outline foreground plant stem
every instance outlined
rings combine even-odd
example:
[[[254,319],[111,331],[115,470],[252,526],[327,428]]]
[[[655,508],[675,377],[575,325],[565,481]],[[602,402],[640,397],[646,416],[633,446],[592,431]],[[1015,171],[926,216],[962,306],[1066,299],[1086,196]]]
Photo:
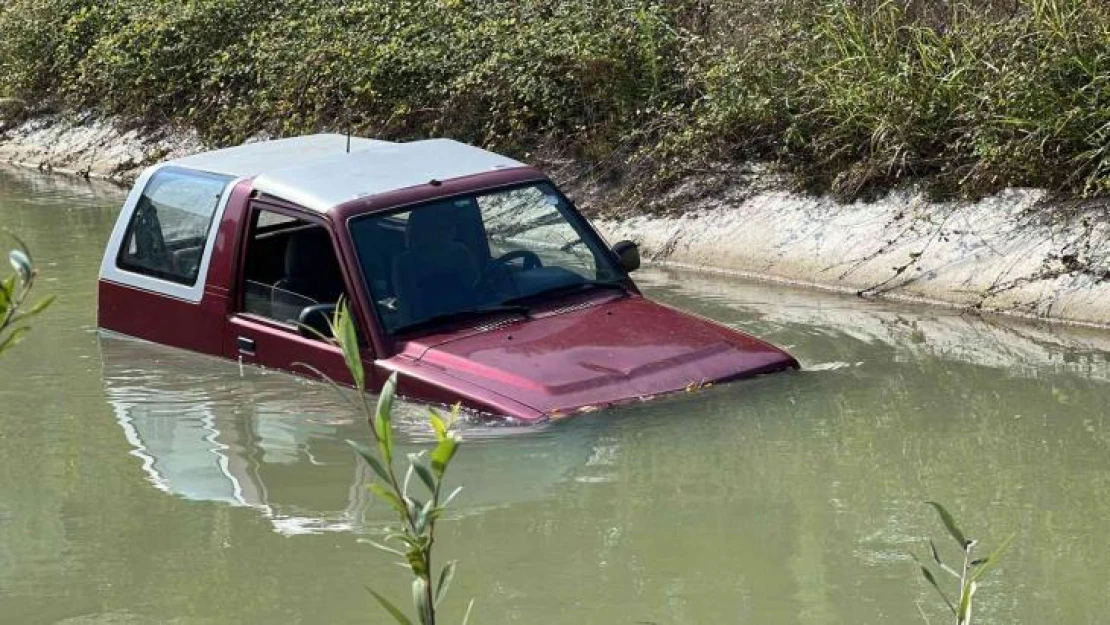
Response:
[[[441,500],[443,482],[449,465],[458,448],[459,439],[454,430],[457,414],[456,410],[446,419],[434,410],[430,411],[429,420],[436,437],[436,444],[429,454],[425,451],[407,454],[408,466],[403,479],[399,479],[394,466],[394,444],[391,418],[397,383],[397,374],[392,374],[383,387],[376,406],[372,410],[366,396],[365,374],[359,349],[357,332],[345,302],[340,302],[331,323],[332,336],[341,349],[348,369],[360,398],[360,405],[370,427],[376,450],[348,441],[380,480],[370,484],[371,492],[395,511],[401,526],[400,530],[388,533],[382,543],[370,541],[375,547],[402,558],[412,573],[413,605],[420,625],[436,624],[438,606],[446,594],[454,574],[456,562],[451,560],[444,565],[433,586],[433,549],[435,542],[435,528],[439,517],[462,488],[458,488]],[[392,602],[372,588],[367,588],[386,611],[401,625],[412,625],[412,621]],[[426,501],[419,500],[411,488],[414,475],[429,493]],[[472,601],[463,620],[465,625]],[[399,548],[392,547],[389,543],[399,543]]]
[[[957,525],[954,518],[945,507],[938,503],[930,501],[925,503],[935,509],[950,535],[960,547],[963,555],[963,564],[959,573],[943,563],[933,541],[929,540],[931,556],[939,570],[959,580],[957,601],[953,602],[941,587],[934,574],[921,560],[913,556],[926,580],[937,592],[955,618],[956,625],[971,625],[973,598],[978,586],[978,582],[993,566],[1004,551],[1009,547],[1015,534],[1010,534],[987,558],[975,559],[973,553],[979,541],[967,538]]]

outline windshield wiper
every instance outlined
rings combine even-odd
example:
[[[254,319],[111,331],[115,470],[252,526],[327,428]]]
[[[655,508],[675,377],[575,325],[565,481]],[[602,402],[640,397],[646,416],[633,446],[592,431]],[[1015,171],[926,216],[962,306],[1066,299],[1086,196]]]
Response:
[[[528,294],[508,299],[503,302],[504,305],[517,305],[534,302],[550,297],[593,288],[600,289],[617,290],[627,293],[627,288],[624,283],[617,281],[588,280],[580,282],[559,285]]]
[[[520,305],[507,304],[467,309],[437,315],[395,328],[390,333],[399,334],[438,326],[447,323],[474,319],[496,314],[516,314],[524,317],[528,316],[529,310],[526,306]]]

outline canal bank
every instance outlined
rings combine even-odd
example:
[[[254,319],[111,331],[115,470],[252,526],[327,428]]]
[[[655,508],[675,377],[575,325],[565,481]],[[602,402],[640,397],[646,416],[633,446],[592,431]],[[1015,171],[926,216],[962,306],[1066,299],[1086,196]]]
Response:
[[[794,194],[773,172],[747,167],[703,179],[691,178],[651,205],[596,217],[596,223],[611,240],[629,238],[640,244],[643,257],[652,262],[784,282],[830,290],[954,307],[976,313],[997,313],[1087,325],[1110,326],[1110,224],[1107,201],[1055,202],[1036,189],[1011,189],[975,202],[931,202],[921,191],[899,190],[873,201],[844,203],[828,196]],[[0,161],[39,169],[127,182],[150,163],[204,149],[195,131],[164,129],[153,133],[104,119],[39,116],[0,133]],[[569,180],[566,189],[588,212],[593,206],[611,206],[619,188],[602,191]]]
[[[776,188],[750,192],[745,183],[715,194],[691,199],[680,214],[637,214],[619,219],[602,219],[597,222],[613,241],[626,237],[639,242],[643,256],[650,261],[857,294],[862,297],[880,297],[953,307],[973,313],[993,313],[1097,326],[1110,325],[1110,234],[1106,202],[1053,203],[1038,189],[1012,189],[975,202],[931,202],[918,192],[897,190],[875,201],[845,204],[828,197],[806,196]]]

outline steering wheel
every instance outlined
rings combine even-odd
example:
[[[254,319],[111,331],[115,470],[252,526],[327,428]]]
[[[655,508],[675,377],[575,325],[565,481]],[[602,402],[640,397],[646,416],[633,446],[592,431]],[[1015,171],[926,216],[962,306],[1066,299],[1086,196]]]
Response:
[[[522,261],[522,270],[526,271],[537,268],[542,267],[542,263],[538,255],[529,250],[520,249],[511,251],[489,260],[476,286],[485,291],[502,295],[518,295],[518,290],[509,269],[509,264],[518,259]]]
[[[490,260],[487,270],[492,269],[496,270],[504,268],[508,264],[518,259],[523,260],[523,270],[529,270],[542,267],[542,263],[538,255],[530,250],[522,249],[510,251],[496,258]]]

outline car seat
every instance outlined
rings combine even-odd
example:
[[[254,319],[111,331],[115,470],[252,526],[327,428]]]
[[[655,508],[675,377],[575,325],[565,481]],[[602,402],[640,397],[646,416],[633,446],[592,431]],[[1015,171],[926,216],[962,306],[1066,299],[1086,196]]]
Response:
[[[271,299],[273,317],[284,321],[297,320],[305,307],[321,303],[332,304],[337,302],[344,292],[342,276],[332,242],[326,231],[319,227],[293,232],[286,244],[284,260],[284,276],[273,284]]]
[[[393,263],[393,284],[402,325],[415,322],[441,314],[473,307],[479,302],[475,287],[480,275],[477,262],[470,249],[455,239],[458,227],[459,213],[452,204],[443,204],[416,209],[409,214],[406,227],[407,250],[396,257]]]
[[[171,270],[170,259],[156,207],[150,199],[144,195],[140,198],[136,207],[134,220],[131,227],[134,244],[134,253],[125,259],[149,270],[160,272],[167,272]]]

